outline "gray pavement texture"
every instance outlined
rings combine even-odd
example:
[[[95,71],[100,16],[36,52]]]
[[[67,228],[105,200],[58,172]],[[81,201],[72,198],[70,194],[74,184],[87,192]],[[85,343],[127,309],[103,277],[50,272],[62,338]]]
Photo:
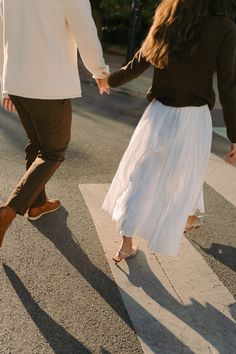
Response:
[[[207,215],[206,222],[202,228],[189,233],[187,237],[192,243],[202,254],[205,259],[224,284],[236,298],[236,222],[235,224],[236,216],[236,208],[217,193],[209,185],[205,184],[204,190],[205,196]]]
[[[1,263],[0,272],[1,285],[0,292],[0,313],[1,317],[0,338],[0,354],[83,353],[109,353],[130,354],[143,352],[111,272],[90,215],[78,188],[79,183],[110,183],[135,127],[147,103],[142,91],[135,95],[133,90],[113,92],[110,98],[98,95],[96,87],[86,75],[82,73],[84,98],[73,101],[73,117],[72,138],[66,160],[48,185],[48,193],[50,197],[59,197],[63,206],[57,213],[46,216],[36,222],[30,222],[23,218],[18,217],[7,234],[0,256]],[[235,266],[236,262],[235,225],[235,208],[227,202],[214,190],[206,185],[206,196],[209,212],[206,228],[195,232],[190,237],[193,243],[206,258],[208,263],[232,293],[236,297],[236,285]],[[0,191],[0,200],[5,199],[24,170],[24,147],[26,140],[22,129],[16,115],[0,111],[0,154],[1,158]],[[226,149],[223,140],[221,151]],[[220,255],[218,249],[223,251]]]

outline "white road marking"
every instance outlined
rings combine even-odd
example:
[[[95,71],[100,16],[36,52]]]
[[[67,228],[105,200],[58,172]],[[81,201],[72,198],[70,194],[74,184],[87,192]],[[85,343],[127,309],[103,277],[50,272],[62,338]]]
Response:
[[[108,215],[100,209],[109,185],[97,184],[85,184],[79,186],[94,223],[115,280],[118,285],[120,292],[145,354],[154,353],[197,353],[201,354],[214,353],[231,353],[236,346],[236,339],[235,334],[236,324],[231,314],[236,305],[233,297],[206,263],[201,256],[187,240],[183,239],[179,256],[173,257],[157,256],[148,250],[144,241],[140,239],[138,240],[141,250],[137,257],[121,263],[120,268],[115,266],[111,258],[119,246],[121,236],[115,231],[115,226]]]
[[[235,206],[236,206],[236,168],[228,164],[222,159],[213,154],[211,154],[207,173],[205,181],[229,202]]]
[[[226,128],[222,127],[213,127],[213,129],[214,133],[215,133],[223,137],[224,138],[228,139],[227,137]]]

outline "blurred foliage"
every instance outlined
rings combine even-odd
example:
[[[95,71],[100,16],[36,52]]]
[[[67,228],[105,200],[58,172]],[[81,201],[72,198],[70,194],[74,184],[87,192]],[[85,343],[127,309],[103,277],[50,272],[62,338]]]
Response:
[[[93,12],[96,11],[96,17],[95,21],[102,34],[103,31],[103,39],[106,41],[110,41],[122,44],[126,44],[128,38],[127,34],[129,30],[131,14],[131,7],[134,0],[90,0],[92,6]],[[139,36],[141,41],[147,33],[149,27],[155,13],[155,9],[162,0],[142,0],[141,5],[142,22],[141,27],[141,32]],[[215,0],[215,12],[219,15],[224,15],[233,19],[236,19],[236,0]]]
[[[101,0],[100,8],[104,9],[109,12],[110,11],[118,11],[118,12],[125,6],[129,3],[131,4],[131,1],[123,0]]]
[[[117,14],[124,15],[125,17],[130,15],[129,12],[133,1],[131,0],[99,0],[93,0],[99,2],[100,2],[100,8],[102,9],[108,14],[116,13]],[[141,5],[143,18],[144,17],[149,23],[153,17],[155,9],[157,5],[162,0],[156,1],[158,0],[143,0]]]
[[[106,43],[112,41],[113,43],[122,44],[127,44],[128,37],[127,34],[129,30],[130,25],[131,13],[131,7],[134,0],[90,0],[94,12],[95,9],[96,13],[96,22],[99,28],[98,21],[98,12],[100,12],[100,24],[102,21],[102,27],[103,39]],[[161,1],[153,0],[143,0],[141,4],[142,22],[141,27],[140,40],[145,36],[152,20],[157,4]]]
[[[151,23],[152,20],[155,12],[155,10],[157,6],[161,1],[161,0],[158,1],[154,0],[146,0],[148,1],[143,1],[144,4],[145,2],[149,4],[148,5],[146,4],[143,6],[142,11],[143,16],[148,23]]]

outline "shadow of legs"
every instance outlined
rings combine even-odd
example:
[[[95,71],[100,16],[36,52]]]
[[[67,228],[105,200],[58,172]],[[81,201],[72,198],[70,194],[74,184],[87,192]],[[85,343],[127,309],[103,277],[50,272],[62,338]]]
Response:
[[[32,223],[46,238],[50,240],[71,265],[80,273],[93,288],[122,319],[132,330],[134,330],[133,325],[128,315],[117,287],[116,283],[112,280],[101,270],[92,263],[88,256],[80,246],[67,225],[68,212],[62,207],[57,213],[53,215],[53,227],[49,220],[52,216],[48,215],[36,222]],[[170,348],[178,350],[184,350],[184,354],[193,354],[192,350],[188,348],[172,333],[166,328],[150,313],[124,291],[121,288],[120,290],[129,303],[133,311],[139,314],[140,318],[146,318],[150,324],[158,328],[157,335],[156,333],[157,338],[153,338],[153,336],[148,333],[139,333],[139,335],[146,344],[155,351],[156,349],[161,350],[168,342]],[[138,271],[138,267],[136,263],[137,272]],[[159,338],[160,333],[161,333],[161,337]]]
[[[130,282],[135,286],[140,288],[141,287],[145,293],[162,307],[169,311],[208,341],[221,353],[224,348],[225,353],[232,348],[232,343],[235,343],[235,338],[236,324],[216,308],[208,303],[203,305],[196,300],[192,298],[190,304],[184,305],[170,294],[153,272],[148,263],[145,255],[141,250],[136,258],[128,260],[129,274],[126,274]]]
[[[60,354],[68,353],[73,354],[83,353],[84,354],[93,354],[87,348],[69,333],[61,326],[54,321],[33,299],[28,291],[20,279],[12,269],[3,263],[3,267],[6,274],[19,298],[26,309],[28,313],[38,328],[55,353]]]

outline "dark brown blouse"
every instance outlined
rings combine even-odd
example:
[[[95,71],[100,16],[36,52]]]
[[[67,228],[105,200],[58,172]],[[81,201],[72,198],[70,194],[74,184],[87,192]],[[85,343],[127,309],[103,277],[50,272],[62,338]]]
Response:
[[[187,46],[179,58],[171,61],[165,69],[160,69],[154,68],[154,72],[152,85],[147,94],[147,96],[150,101],[155,98],[166,105],[178,107],[195,106],[201,106],[207,104],[211,110],[215,103],[215,95],[213,87],[213,75],[216,68],[220,99],[223,109],[224,118],[227,129],[227,134],[232,143],[236,143],[236,26],[234,22],[224,17],[210,17],[204,26],[200,40],[195,47]],[[108,80],[110,87],[116,87],[126,83],[136,78],[144,72],[150,65],[138,52],[130,62],[119,70],[111,74]]]

